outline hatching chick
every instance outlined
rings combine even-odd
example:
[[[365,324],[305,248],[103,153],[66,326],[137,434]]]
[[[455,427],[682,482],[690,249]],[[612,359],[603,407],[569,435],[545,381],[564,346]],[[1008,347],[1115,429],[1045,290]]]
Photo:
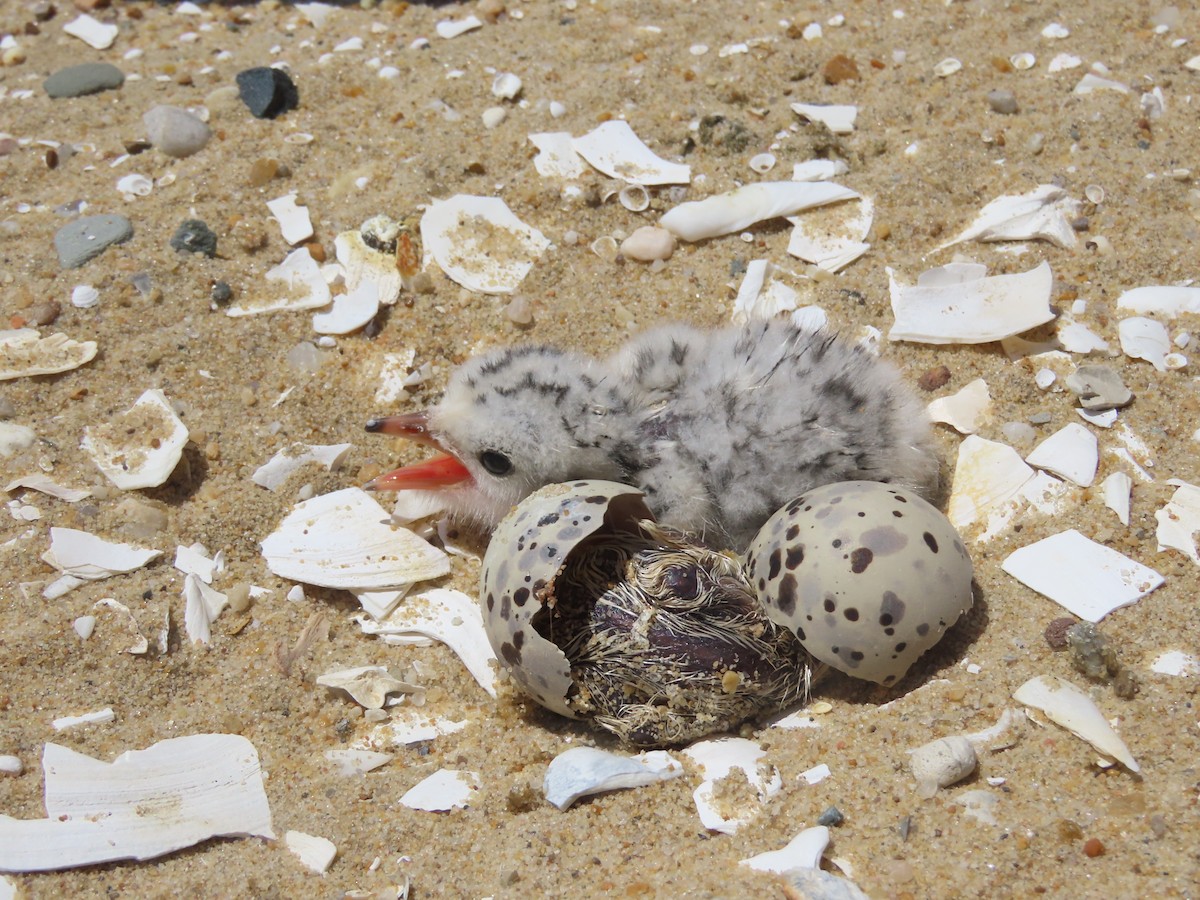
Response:
[[[380,476],[368,486],[378,490],[450,487],[445,496],[452,511],[492,528],[513,504],[542,485],[586,477],[632,483],[646,492],[648,505],[665,525],[693,533],[710,545],[743,548],[775,509],[813,486],[845,480],[870,480],[900,484],[929,495],[936,485],[938,466],[930,441],[927,414],[893,369],[864,350],[825,332],[800,329],[783,320],[705,331],[678,324],[656,328],[634,338],[605,363],[542,345],[497,351],[472,359],[453,374],[442,401],[428,411],[371,420],[368,430],[402,434],[436,446],[448,455]]]

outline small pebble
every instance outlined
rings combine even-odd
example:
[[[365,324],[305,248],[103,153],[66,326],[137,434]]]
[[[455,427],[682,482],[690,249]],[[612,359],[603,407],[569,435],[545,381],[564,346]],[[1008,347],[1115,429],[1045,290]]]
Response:
[[[669,259],[675,250],[676,240],[671,231],[655,226],[642,226],[637,229],[620,244],[620,252],[625,258],[646,262]]]
[[[298,107],[299,99],[297,87],[287,73],[282,70],[270,67],[256,67],[237,73],[236,80],[240,97],[254,117],[274,119],[283,113]]]
[[[508,320],[515,325],[523,327],[532,324],[533,318],[532,305],[526,296],[516,294],[505,308],[505,315]]]
[[[81,640],[87,640],[94,632],[97,621],[95,615],[86,615],[76,618],[73,622],[73,629]]]
[[[229,284],[222,280],[213,283],[210,294],[211,300],[219,305],[227,304],[232,299],[232,290]]]
[[[28,311],[28,319],[30,323],[39,326],[49,325],[56,321],[61,312],[61,305],[55,300],[51,299],[42,302],[33,304]]]
[[[57,99],[83,96],[121,87],[125,79],[123,72],[112,64],[103,62],[89,62],[60,69],[47,78],[43,83],[43,88],[50,97]]]
[[[925,371],[918,379],[917,383],[921,390],[927,391],[931,391],[939,389],[947,384],[951,378],[951,373],[948,367],[944,365]]]
[[[993,90],[987,93],[987,100],[992,111],[1004,115],[1012,115],[1019,112],[1019,107],[1016,97],[1011,91],[1003,90]]]
[[[238,583],[226,591],[226,598],[232,612],[237,613],[242,613],[247,611],[251,604],[250,585],[243,583]]]
[[[190,112],[176,107],[160,105],[154,107],[143,116],[143,121],[147,129],[149,141],[160,151],[175,158],[182,158],[190,156],[202,150],[213,134],[207,125]]]
[[[1104,855],[1106,850],[1102,842],[1096,838],[1091,838],[1084,843],[1083,850],[1086,856],[1090,858],[1095,858]]]
[[[1033,425],[1042,425],[1047,424],[1052,421],[1052,415],[1048,412],[1039,412],[1033,414],[1028,417],[1028,422]]]
[[[84,217],[67,224],[56,233],[54,241],[61,266],[66,269],[77,268],[98,255],[111,245],[124,242],[133,236],[132,222],[124,216],[110,214]]]
[[[489,129],[493,129],[499,126],[507,117],[507,110],[502,107],[490,107],[483,112],[482,117],[482,121],[484,126]]]
[[[841,825],[844,821],[844,814],[835,806],[830,806],[818,817],[817,822],[818,825],[830,827]]]
[[[0,773],[15,775],[20,775],[23,771],[23,765],[20,759],[13,755],[0,755]]]
[[[1101,365],[1083,365],[1065,379],[1065,386],[1079,397],[1081,406],[1089,410],[1100,410],[1123,407],[1132,402],[1133,394],[1124,384],[1119,374],[1111,368]]]
[[[1068,647],[1067,630],[1077,624],[1077,620],[1071,617],[1060,617],[1051,621],[1044,631],[1044,636],[1047,643],[1053,650],[1061,650]]]
[[[836,85],[848,81],[855,81],[859,79],[859,70],[854,60],[842,54],[838,54],[827,61],[821,69],[822,76],[827,84]]]
[[[123,500],[118,505],[116,510],[120,517],[121,524],[120,529],[122,533],[139,540],[148,540],[154,538],[168,526],[168,516],[165,511],[147,502],[130,497]]]
[[[211,258],[215,257],[217,249],[217,236],[203,221],[196,219],[187,219],[178,228],[170,240],[170,246],[177,250],[192,253],[201,253],[207,257]]]
[[[1089,678],[1106,682],[1121,671],[1121,666],[1114,649],[1095,624],[1087,622],[1078,622],[1066,629],[1065,636],[1071,651],[1072,663],[1077,670]]]

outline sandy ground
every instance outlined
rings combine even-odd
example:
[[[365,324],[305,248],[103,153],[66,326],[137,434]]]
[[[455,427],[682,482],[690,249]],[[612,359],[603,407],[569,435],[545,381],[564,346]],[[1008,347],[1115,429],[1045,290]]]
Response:
[[[971,544],[982,598],[976,613],[889,695],[833,680],[819,694],[833,706],[814,730],[750,730],[782,777],[784,790],[735,836],[706,833],[691,802],[697,776],[584,801],[563,814],[534,791],[550,758],[570,745],[606,740],[531,707],[506,686],[493,703],[446,648],[391,649],[359,632],[350,595],[315,589],[291,603],[258,548],[308,484],[319,493],[353,485],[420,450],[364,434],[382,354],[412,348],[433,372],[403,409],[434,401],[451,367],[481,348],[531,339],[608,352],[634,330],[671,318],[709,325],[727,321],[743,263],[758,257],[805,270],[785,254],[789,229],[778,222],[679,249],[662,270],[593,254],[590,243],[653,222],[674,203],[660,190],[642,214],[603,199],[612,182],[589,170],[577,200],[533,169],[531,131],[587,131],[606,118],[622,117],[661,155],[693,166],[692,199],[756,179],[747,160],[772,146],[780,179],[812,155],[846,160],[844,182],[877,204],[869,254],[804,294],[844,330],[891,325],[886,267],[908,282],[955,251],[934,249],[966,225],[988,199],[1056,182],[1081,199],[1088,184],[1104,188],[1074,251],[1034,242],[1021,255],[978,243],[960,249],[996,274],[1051,263],[1056,309],[1087,300],[1081,320],[1117,348],[1118,294],[1136,286],[1176,283],[1196,275],[1197,194],[1190,180],[1166,173],[1197,165],[1196,73],[1185,68],[1200,27],[1194,11],[1156,34],[1153,4],[937,3],[531,2],[339,9],[319,32],[288,4],[213,5],[200,17],[133,2],[95,13],[121,27],[115,46],[100,52],[63,33],[71,3],[33,29],[32,2],[0,2],[0,31],[15,34],[25,57],[0,70],[0,127],[20,143],[0,160],[0,310],[18,323],[49,298],[63,305],[53,330],[100,343],[97,359],[72,373],[4,382],[10,420],[34,428],[36,444],[0,462],[6,478],[39,470],[96,495],[75,505],[24,492],[41,520],[0,522],[0,753],[20,756],[25,774],[0,776],[0,812],[22,819],[44,816],[40,753],[51,740],[104,760],[172,736],[225,731],[247,736],[261,755],[276,832],[295,829],[332,839],[339,855],[326,876],[310,874],[280,841],[217,839],[157,860],[10,878],[20,896],[335,897],[412,880],[412,896],[784,896],[783,883],[737,862],[781,846],[832,804],[846,815],[829,848],[871,897],[1196,896],[1200,891],[1196,677],[1155,674],[1148,666],[1162,651],[1198,649],[1197,567],[1180,552],[1157,552],[1154,512],[1171,496],[1170,477],[1196,482],[1197,389],[1189,369],[1165,374],[1119,355],[1110,360],[1137,398],[1120,418],[1144,442],[1154,481],[1134,480],[1131,525],[1122,527],[1095,488],[1074,491],[1056,516],[1028,513],[990,542]],[[555,242],[521,286],[535,320],[519,329],[504,315],[508,300],[464,291],[431,266],[433,292],[409,296],[380,318],[377,334],[341,337],[316,375],[292,370],[286,353],[313,335],[308,312],[231,319],[209,304],[212,281],[253,297],[288,249],[263,202],[292,190],[310,208],[321,245],[379,212],[415,220],[423,203],[459,192],[500,197]],[[125,494],[108,485],[79,447],[83,429],[126,408],[147,388],[160,388],[182,409],[192,440],[171,482],[133,494],[165,514],[165,526],[137,543],[165,551],[152,566],[45,601],[39,592],[55,575],[40,559],[54,525],[131,541]],[[1006,576],[999,564],[1014,549],[1071,526],[1162,572],[1166,585],[1102,624],[1141,690],[1129,701],[1085,680],[1041,636],[1060,608]],[[931,739],[991,726],[1026,679],[1049,672],[1084,686],[1119,727],[1143,772],[1097,768],[1091,748],[1055,725],[1028,726],[1012,748],[984,755],[976,775],[924,802],[916,794],[905,751]],[[370,732],[359,708],[313,682],[334,667],[424,664],[430,711],[470,722],[464,731],[409,748],[368,777],[337,778],[321,756]],[[1036,388],[1036,364],[1011,362],[997,345],[928,347],[884,342],[883,353],[912,378],[943,364],[952,374],[939,396],[984,377],[993,402],[980,434],[1000,440],[1002,424],[1048,413],[1038,437],[1077,420],[1072,396],[1058,388]],[[251,582],[274,590],[245,616],[223,615],[208,647],[187,640],[173,547],[198,541],[230,560],[219,587]],[[216,136],[200,154],[178,161],[151,150],[115,164],[155,103],[208,107]],[[52,246],[63,203],[131,218],[136,236],[77,270],[61,271]],[[300,108],[274,121],[253,119],[229,89],[238,70],[285,60],[300,90]],[[248,475],[292,441],[355,444],[343,471],[303,470],[276,494],[254,486]],[[170,652],[131,657],[119,622],[101,613],[95,635],[81,642],[71,624],[106,596],[128,604],[148,635],[171,609]],[[410,810],[397,802],[412,785],[441,767],[477,771],[481,786],[469,807],[442,814]],[[49,100],[40,81],[66,64],[106,59],[141,78],[94,97]],[[797,119],[790,102],[858,104],[856,132],[836,138]],[[189,216],[205,220],[221,239],[217,259],[177,254],[166,239]],[[319,612],[331,629],[284,674],[277,656]],[[1072,93],[1090,63],[1101,62],[1133,92]],[[113,185],[128,172],[175,180],[127,203]],[[114,722],[54,733],[51,719],[109,706]],[[957,795],[982,788],[995,795],[994,825],[972,819]],[[519,73],[525,102],[503,104],[489,93],[495,71]],[[746,131],[744,144],[698,142],[694,123],[722,115],[722,133]],[[484,27],[448,41],[435,35],[435,22],[478,12]],[[479,562],[457,556],[446,584],[474,593]],[[839,53],[856,62],[858,78],[829,85],[820,69]],[[266,157],[284,162],[290,176],[252,187],[251,164]],[[1121,469],[1115,434],[1098,429],[1101,477]],[[985,99],[996,88],[1014,93],[1020,111],[998,116]],[[41,140],[85,145],[50,169]],[[86,282],[101,291],[98,306],[75,309],[71,289]],[[1151,121],[1138,96],[1160,86],[1167,112]],[[1081,67],[1049,75],[1048,62],[1063,51],[1081,57]],[[510,107],[505,122],[486,130],[480,115],[494,104]],[[950,467],[961,437],[942,428],[937,437]],[[798,776],[822,762],[833,775],[813,786]],[[937,78],[935,63],[955,56],[962,71]],[[379,79],[371,58],[400,69],[396,80]],[[1006,62],[1021,51],[1037,57],[1028,71]],[[153,279],[149,296],[130,284],[138,272]],[[352,36],[364,47],[321,57]],[[1041,35],[1055,21],[1070,31],[1060,40]],[[819,40],[800,35],[812,21],[824,26]],[[448,122],[435,99],[462,114]]]

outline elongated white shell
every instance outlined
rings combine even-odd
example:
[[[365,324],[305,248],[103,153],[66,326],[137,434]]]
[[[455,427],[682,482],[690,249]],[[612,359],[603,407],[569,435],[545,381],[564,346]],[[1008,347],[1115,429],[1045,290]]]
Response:
[[[1017,701],[1040,710],[1055,722],[1090,744],[1101,753],[1119,761],[1135,774],[1141,769],[1124,742],[1111,727],[1103,714],[1087,694],[1072,684],[1056,676],[1048,675],[1034,678],[1024,683],[1013,695]]]
[[[604,529],[636,531],[638,520],[653,518],[637,488],[606,481],[582,481],[545,487],[527,498],[497,526],[484,558],[481,589],[485,630],[498,657],[510,669],[516,682],[543,706],[572,719],[577,715],[565,700],[572,684],[567,658],[556,645],[539,635],[531,620],[543,607],[542,593],[552,581],[570,551],[589,536]]]
[[[804,182],[776,181],[749,184],[731,191],[698,201],[686,202],[666,212],[659,224],[684,240],[695,241],[743,230],[757,222],[781,216],[790,216],[805,209],[859,197],[856,192],[831,182]]]

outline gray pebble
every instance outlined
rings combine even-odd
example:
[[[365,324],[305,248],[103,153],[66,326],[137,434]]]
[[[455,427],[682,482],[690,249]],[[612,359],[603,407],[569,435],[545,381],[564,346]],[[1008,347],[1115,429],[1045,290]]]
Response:
[[[1075,372],[1065,378],[1065,383],[1069,390],[1078,395],[1082,408],[1090,410],[1102,410],[1123,407],[1129,404],[1133,398],[1133,394],[1123,383],[1117,372],[1107,366],[1097,365],[1085,365],[1077,368]]]
[[[124,242],[133,236],[132,222],[124,216],[111,214],[82,217],[58,229],[54,239],[61,266],[67,269],[79,267],[102,252],[111,245]]]
[[[189,156],[201,150],[207,143],[212,133],[208,126],[198,118],[185,110],[170,106],[160,105],[154,107],[142,117],[147,130],[149,140],[158,149],[169,156],[180,158]]]
[[[211,299],[220,306],[226,304],[232,299],[232,290],[230,286],[227,282],[221,280],[215,282],[211,288]]]
[[[1034,425],[1041,425],[1048,424],[1052,419],[1052,415],[1048,412],[1040,412],[1032,414],[1028,418],[1028,422]]]
[[[9,398],[5,397],[0,397],[0,420],[6,420],[15,416],[16,412],[15,406]]]
[[[179,227],[170,240],[170,246],[177,250],[193,253],[201,253],[210,258],[216,256],[217,246],[217,236],[203,221],[196,219],[187,219]]]
[[[830,806],[817,818],[817,824],[828,827],[841,825],[844,821],[844,814],[835,806]]]
[[[1019,112],[1019,106],[1015,96],[1011,91],[1003,90],[993,90],[987,93],[987,100],[992,110],[998,114],[1007,115],[1012,115]]]
[[[60,69],[47,78],[42,85],[49,96],[56,99],[83,96],[121,87],[125,79],[123,72],[112,64],[103,62],[88,62]]]
[[[273,119],[285,112],[297,108],[299,101],[298,89],[286,72],[270,67],[256,67],[237,73],[236,78],[240,97],[255,118]]]

